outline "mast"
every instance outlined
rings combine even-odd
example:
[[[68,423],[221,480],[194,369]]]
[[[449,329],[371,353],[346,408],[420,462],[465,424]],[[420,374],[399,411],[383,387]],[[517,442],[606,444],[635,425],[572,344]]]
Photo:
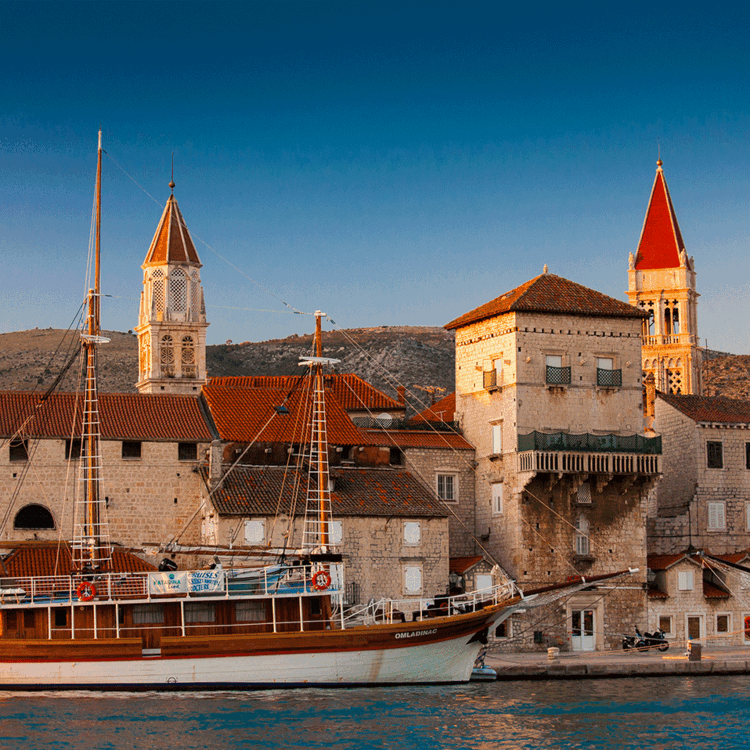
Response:
[[[108,527],[101,504],[101,474],[100,425],[97,378],[97,345],[109,341],[101,336],[100,321],[100,300],[101,296],[100,269],[101,192],[102,136],[100,128],[98,138],[95,215],[94,270],[94,288],[89,290],[85,333],[81,333],[82,345],[86,363],[86,374],[82,426],[81,457],[81,488],[76,508],[76,519],[72,549],[73,569],[80,572],[102,569],[111,560]]]
[[[341,360],[322,357],[322,318],[325,314],[316,310],[315,357],[301,357],[301,365],[312,367],[313,395],[310,452],[310,476],[315,479],[316,487],[309,486],[307,498],[303,536],[303,550],[327,552],[330,545],[331,498],[325,406],[324,382],[322,369],[324,364],[334,364]]]

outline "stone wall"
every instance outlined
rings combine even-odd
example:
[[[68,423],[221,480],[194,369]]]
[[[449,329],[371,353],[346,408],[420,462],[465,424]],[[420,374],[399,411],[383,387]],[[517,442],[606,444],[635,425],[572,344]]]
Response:
[[[149,542],[158,543],[167,541],[186,528],[182,541],[190,544],[199,541],[200,522],[191,520],[199,505],[203,484],[195,469],[199,461],[178,461],[178,444],[171,442],[142,442],[140,459],[122,459],[122,440],[103,440],[101,444],[103,468],[101,496],[106,498],[111,541],[128,546],[138,546]],[[57,439],[28,440],[30,461],[10,461],[7,442],[0,450],[0,491],[3,517],[7,519],[0,538],[4,541],[14,541],[71,539],[73,532],[73,504],[79,473],[80,460],[68,462],[65,457],[65,441]],[[31,504],[38,504],[48,509],[55,520],[55,530],[14,529],[14,519],[21,508]],[[209,445],[198,444],[198,458],[202,458]]]

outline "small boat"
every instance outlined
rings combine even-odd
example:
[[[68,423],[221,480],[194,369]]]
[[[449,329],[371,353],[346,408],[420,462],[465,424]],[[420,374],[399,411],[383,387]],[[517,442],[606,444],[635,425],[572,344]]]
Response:
[[[81,466],[81,491],[72,543],[57,546],[54,566],[39,573],[40,548],[29,546],[13,551],[0,569],[0,689],[168,690],[370,685],[467,682],[492,628],[519,607],[524,599],[511,581],[481,592],[442,598],[439,603],[416,599],[376,601],[355,609],[344,609],[342,557],[329,545],[330,501],[322,367],[331,361],[321,356],[321,313],[316,313],[317,356],[303,358],[311,384],[313,409],[309,443],[311,473],[317,477],[309,498],[302,545],[297,555],[286,554],[269,566],[180,570],[168,561],[158,570],[110,542],[104,501],[99,495],[101,477],[96,362],[97,347],[105,342],[100,329],[99,237],[102,145],[99,133],[95,235],[95,283],[88,295],[87,326],[81,337],[86,367]]]

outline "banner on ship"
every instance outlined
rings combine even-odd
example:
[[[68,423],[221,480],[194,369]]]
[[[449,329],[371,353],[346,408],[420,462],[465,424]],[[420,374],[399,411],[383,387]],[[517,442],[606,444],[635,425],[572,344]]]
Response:
[[[193,571],[188,574],[188,590],[192,593],[206,592],[207,593],[224,591],[224,572],[220,569],[211,570]]]
[[[163,595],[187,593],[188,589],[188,576],[187,572],[165,572],[163,573],[149,573],[149,593],[152,595]]]

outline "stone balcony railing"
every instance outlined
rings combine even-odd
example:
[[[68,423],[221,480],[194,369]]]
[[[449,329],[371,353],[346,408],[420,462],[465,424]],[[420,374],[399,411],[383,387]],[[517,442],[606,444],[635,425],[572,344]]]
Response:
[[[646,336],[643,337],[643,345],[648,347],[652,346],[671,345],[679,344],[688,345],[696,343],[694,335],[687,333],[683,334],[666,334]]]
[[[643,455],[628,453],[599,453],[568,451],[533,451],[517,452],[518,464],[517,472],[558,473],[615,474],[643,474],[652,475],[661,473],[660,455]]]
[[[660,474],[661,436],[647,437],[639,435],[550,433],[534,432],[518,436],[518,472],[542,472],[608,474]]]

